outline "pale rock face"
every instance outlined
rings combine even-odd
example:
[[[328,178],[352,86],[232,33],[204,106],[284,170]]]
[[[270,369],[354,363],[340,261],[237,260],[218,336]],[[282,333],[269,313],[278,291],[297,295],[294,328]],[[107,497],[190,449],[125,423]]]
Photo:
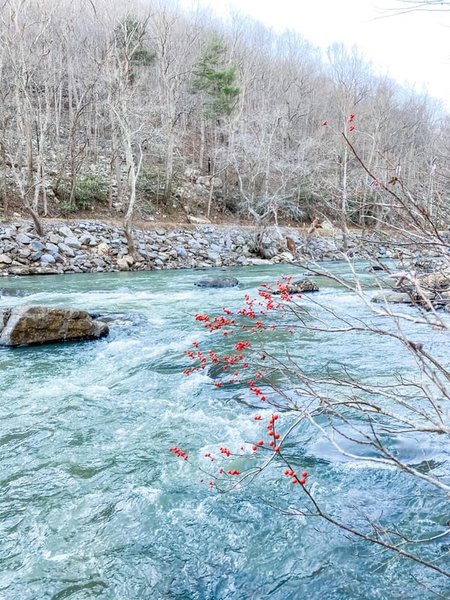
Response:
[[[190,215],[188,217],[189,222],[193,224],[209,224],[212,222],[206,217],[197,217]]]
[[[109,251],[109,247],[107,243],[105,242],[100,242],[102,243],[98,244],[97,249],[98,254],[102,255],[103,256],[108,255]]]
[[[212,185],[213,188],[219,188],[223,187],[223,182],[221,178],[220,177],[202,176],[201,177],[197,177],[196,182],[201,185],[209,187]]]
[[[43,254],[40,259],[41,263],[46,264],[53,264],[56,262],[55,257],[51,254]]]
[[[30,237],[26,234],[25,233],[21,233],[16,238],[18,243],[23,244],[28,244],[32,241]]]
[[[68,246],[75,249],[80,249],[82,244],[80,242],[75,236],[69,236],[65,238],[64,243]]]
[[[59,232],[65,237],[74,237],[74,235],[71,229],[68,227],[64,225],[59,227]]]
[[[0,264],[11,264],[12,262],[12,258],[5,254],[0,254]]]
[[[20,346],[58,342],[96,339],[106,336],[109,332],[107,325],[101,321],[97,321],[85,311],[77,309],[73,309],[38,306],[19,306],[14,308],[0,311],[0,345],[9,346]]]
[[[73,258],[75,255],[75,253],[73,249],[62,242],[61,241],[58,245],[58,249],[65,255]]]
[[[128,271],[130,267],[130,264],[126,257],[122,257],[117,259],[117,264],[118,268],[122,271]]]
[[[279,256],[284,260],[287,262],[291,262],[294,261],[294,257],[292,253],[285,251],[286,252],[282,252]]]
[[[48,242],[53,244],[58,245],[62,240],[62,238],[58,235],[53,232],[48,235]]]

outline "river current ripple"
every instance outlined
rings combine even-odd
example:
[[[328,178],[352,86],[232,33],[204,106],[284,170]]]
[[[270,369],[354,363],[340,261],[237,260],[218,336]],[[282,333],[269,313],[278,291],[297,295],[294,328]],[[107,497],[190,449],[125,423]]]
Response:
[[[175,444],[187,450],[197,464],[205,453],[222,445],[237,449],[246,441],[259,439],[265,425],[251,419],[255,411],[233,393],[213,388],[208,374],[182,376],[187,364],[183,352],[207,335],[193,319],[195,312],[220,312],[222,306],[240,307],[244,291],[254,295],[260,282],[274,281],[282,272],[296,274],[298,269],[273,267],[228,270],[241,281],[240,289],[212,290],[196,289],[193,284],[203,273],[187,271],[7,279],[1,287],[16,288],[27,295],[0,298],[0,308],[17,304],[45,304],[81,307],[92,311],[134,314],[133,320],[117,321],[108,338],[94,342],[0,350],[0,600],[166,599],[171,600],[275,600],[318,599],[355,600],[434,598],[431,587],[445,593],[442,580],[403,561],[394,560],[318,521],[285,515],[275,507],[295,508],[298,496],[275,467],[242,489],[223,495],[212,493],[197,471],[167,452]],[[413,493],[408,477],[390,470],[342,459],[312,429],[304,427],[291,447],[294,462],[310,471],[324,500],[351,512],[361,505],[374,517],[387,512],[398,521],[413,522],[418,530],[449,517],[440,502]],[[318,370],[338,356],[363,372],[371,369],[378,377],[388,377],[409,365],[397,362],[387,339],[368,349],[353,340],[347,347],[335,337],[325,333],[289,342]],[[321,280],[320,299],[353,315],[367,316],[368,309],[345,290]],[[448,472],[448,456],[443,448],[418,448],[413,439],[399,440],[400,451],[415,464],[427,459]],[[449,354],[449,340],[439,333],[427,332],[425,344],[443,358]],[[373,493],[380,488],[396,490],[387,499]],[[329,266],[335,273],[346,272],[345,264]],[[369,284],[370,278],[362,264],[359,271]],[[270,411],[257,409],[265,417]]]

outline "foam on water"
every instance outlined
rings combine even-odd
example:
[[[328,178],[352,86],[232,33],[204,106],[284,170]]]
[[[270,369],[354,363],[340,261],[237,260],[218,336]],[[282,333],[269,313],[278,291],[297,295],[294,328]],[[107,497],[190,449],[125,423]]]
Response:
[[[422,600],[424,591],[411,583],[409,565],[396,561],[395,568],[377,571],[380,556],[317,521],[287,515],[282,511],[302,508],[302,496],[280,474],[285,465],[273,463],[250,486],[239,487],[228,495],[211,492],[204,469],[256,467],[268,452],[253,453],[248,445],[263,437],[271,410],[262,404],[256,409],[246,404],[248,393],[244,388],[214,388],[212,374],[196,372],[187,377],[181,373],[190,363],[183,354],[194,342],[207,340],[208,333],[192,317],[197,312],[221,313],[223,305],[240,307],[244,290],[255,296],[261,281],[271,282],[283,272],[298,274],[298,267],[276,267],[229,271],[241,281],[241,289],[205,291],[192,287],[201,274],[192,272],[119,274],[20,280],[29,296],[1,299],[1,306],[34,302],[82,306],[96,312],[137,312],[143,319],[111,323],[111,337],[92,343],[13,350],[0,348],[0,376],[2,385],[0,453],[0,540],[0,597],[9,600],[60,598],[140,600],[144,598],[212,600],[326,598],[337,600],[379,600],[378,589],[393,597]],[[363,461],[340,461],[315,428],[305,422],[294,432],[285,452],[294,467],[310,471],[312,494],[344,518],[355,518],[352,505],[366,505],[375,516],[395,515],[427,529],[429,522],[416,503],[410,508],[413,490],[410,479],[391,469]],[[273,343],[277,350],[288,348],[318,374],[337,354],[359,373],[387,377],[392,374],[385,358],[395,351],[389,340],[369,349],[377,364],[361,354],[361,339],[335,340],[335,336],[319,333],[291,339],[277,338]],[[361,319],[369,317],[364,304],[343,290],[326,286],[316,300]],[[443,447],[415,450],[412,444],[397,447],[412,459],[448,460]],[[180,461],[168,451],[174,444],[189,452],[190,462]],[[312,295],[311,302],[305,296],[301,301],[311,311],[319,310]],[[220,445],[245,456],[222,457]],[[291,422],[289,413],[280,413],[281,428]],[[443,336],[430,340],[444,352]],[[395,498],[380,492],[398,489]],[[217,460],[209,462],[203,454],[211,452]],[[331,265],[337,272],[345,274],[345,267]],[[421,582],[431,583],[421,570]],[[215,337],[210,344],[226,342]],[[252,419],[257,412],[263,420]]]

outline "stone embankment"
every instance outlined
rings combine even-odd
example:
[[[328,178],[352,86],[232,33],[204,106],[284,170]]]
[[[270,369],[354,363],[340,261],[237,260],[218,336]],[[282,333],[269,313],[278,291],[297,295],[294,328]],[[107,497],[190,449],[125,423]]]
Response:
[[[263,262],[288,263],[300,260],[330,260],[342,258],[342,244],[337,237],[308,236],[291,229],[268,231],[265,235],[262,250],[265,258],[261,260],[261,248],[258,256],[255,251],[255,230],[251,228],[231,227],[218,227],[210,225],[180,226],[173,228],[157,227],[151,230],[135,230],[133,237],[136,248],[136,255],[129,254],[127,242],[123,229],[94,221],[80,221],[75,224],[55,223],[45,225],[45,236],[41,237],[35,233],[31,223],[26,222],[0,225],[0,275],[15,275],[46,274],[189,268],[202,268],[228,266],[243,266]]]

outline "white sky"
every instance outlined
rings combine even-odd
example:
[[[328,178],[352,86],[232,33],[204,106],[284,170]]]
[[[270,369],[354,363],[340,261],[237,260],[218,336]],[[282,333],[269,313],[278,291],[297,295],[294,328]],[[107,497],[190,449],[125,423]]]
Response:
[[[450,10],[439,12],[417,12],[380,18],[402,4],[397,0],[181,0],[182,6],[209,6],[220,16],[225,18],[230,8],[243,14],[247,14],[278,31],[289,28],[296,30],[315,45],[324,49],[334,42],[343,42],[348,46],[356,44],[380,74],[387,74],[400,83],[405,83],[420,92],[425,92],[441,100],[450,110]]]

